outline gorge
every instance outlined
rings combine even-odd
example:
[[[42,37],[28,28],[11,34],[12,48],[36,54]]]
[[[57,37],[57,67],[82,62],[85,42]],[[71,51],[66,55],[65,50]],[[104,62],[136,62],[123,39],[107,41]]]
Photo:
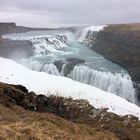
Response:
[[[139,104],[138,101],[138,96],[132,80],[128,73],[125,69],[114,63],[106,59],[101,55],[93,51],[93,46],[97,43],[98,35],[105,30],[109,26],[89,26],[89,27],[57,29],[53,30],[43,30],[31,31],[23,33],[19,33],[3,35],[3,38],[8,39],[15,41],[27,41],[31,42],[33,54],[29,57],[20,59],[12,56],[12,60],[13,59],[27,67],[33,70],[45,72],[51,74],[60,76],[64,76],[72,79],[101,89],[112,93],[122,97],[133,103]],[[19,51],[18,54],[14,52],[14,56],[21,54]]]

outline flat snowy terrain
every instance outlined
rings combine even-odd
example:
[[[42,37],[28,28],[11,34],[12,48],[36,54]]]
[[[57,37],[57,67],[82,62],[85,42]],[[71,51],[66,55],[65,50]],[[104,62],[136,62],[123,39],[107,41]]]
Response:
[[[72,97],[75,99],[85,99],[89,101],[94,107],[99,108],[109,108],[109,111],[117,114],[120,115],[132,114],[140,118],[140,108],[134,104],[133,104],[122,98],[110,93],[106,92],[94,87],[77,82],[74,81],[70,79],[63,77],[51,75],[43,72],[38,72],[30,70],[19,64],[11,60],[3,58],[0,57],[0,81],[12,84],[21,84],[27,87],[30,91],[34,91],[38,94],[58,94],[61,96],[68,97]]]

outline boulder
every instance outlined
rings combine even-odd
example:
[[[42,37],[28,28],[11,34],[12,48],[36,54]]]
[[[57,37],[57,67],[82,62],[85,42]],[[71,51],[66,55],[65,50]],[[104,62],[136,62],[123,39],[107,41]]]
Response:
[[[76,66],[78,64],[84,63],[85,61],[85,60],[78,58],[67,58],[66,61],[60,60],[54,62],[54,66],[55,65],[61,74],[62,70],[62,66],[63,67],[63,75],[66,77],[67,77],[69,73],[73,70],[74,66]],[[64,68],[63,65],[64,65],[65,65]]]
[[[86,61],[80,58],[67,58],[66,60],[69,62],[76,64],[83,63]]]
[[[62,67],[64,63],[62,60],[57,60],[59,61],[55,61],[54,64],[57,68],[60,73],[62,71]]]

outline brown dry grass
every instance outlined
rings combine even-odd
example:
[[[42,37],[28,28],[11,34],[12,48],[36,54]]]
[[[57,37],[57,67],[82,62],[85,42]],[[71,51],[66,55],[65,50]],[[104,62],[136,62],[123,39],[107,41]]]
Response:
[[[96,129],[88,125],[82,124],[73,123],[53,114],[47,113],[40,113],[27,111],[22,108],[17,106],[10,108],[8,108],[0,104],[0,140],[118,140],[113,133],[107,131],[99,130]]]
[[[107,27],[106,27],[105,31],[110,32],[122,33],[135,32],[139,32],[140,30],[140,23],[135,23],[137,24],[117,24],[111,25]]]

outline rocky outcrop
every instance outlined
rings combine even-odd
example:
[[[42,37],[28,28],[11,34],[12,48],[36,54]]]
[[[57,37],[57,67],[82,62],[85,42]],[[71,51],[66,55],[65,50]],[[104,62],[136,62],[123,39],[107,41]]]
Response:
[[[90,42],[92,45],[91,49],[101,54],[106,58],[120,65],[126,69],[130,74],[131,77],[134,82],[139,83],[140,83],[140,24],[124,24],[120,25],[110,25],[104,28],[104,30],[99,32],[96,36],[96,41],[94,40],[91,42]],[[140,102],[140,94],[139,92],[138,99]]]
[[[60,73],[61,73],[63,64],[64,64],[64,62],[60,60],[56,61],[55,60],[54,64],[57,68]]]
[[[57,30],[60,28],[33,28],[21,26],[17,26],[15,22],[0,22],[0,36],[4,34],[19,33],[30,31],[37,31],[44,30],[42,31],[47,30]],[[62,29],[59,30],[66,30],[66,28]]]
[[[107,58],[119,64],[128,70],[133,80],[137,82],[140,82],[140,24],[134,24],[130,25],[111,25],[107,27],[102,31],[101,31],[97,34],[96,41],[96,42],[92,44],[92,49],[102,54]]]
[[[23,122],[29,122],[30,119],[35,121],[39,116],[40,118],[36,122],[40,122],[44,121],[42,126],[44,126],[46,122],[46,120],[43,116],[49,115],[44,113],[52,113],[56,114],[55,117],[58,115],[66,119],[65,121],[66,123],[66,120],[70,120],[76,124],[74,125],[78,125],[80,123],[86,127],[90,127],[90,129],[95,128],[101,132],[106,132],[113,133],[117,138],[125,140],[137,140],[140,136],[140,122],[137,117],[131,116],[125,116],[121,117],[113,113],[111,113],[107,112],[107,109],[97,109],[90,105],[88,101],[84,100],[74,100],[71,98],[66,98],[55,96],[36,95],[34,92],[29,92],[24,86],[20,85],[12,85],[8,84],[0,83],[0,119],[0,123],[3,122],[3,125],[6,119],[6,124],[8,124],[8,121],[15,121],[15,119],[17,124],[17,116],[21,117],[20,122],[21,123],[23,118]],[[51,118],[51,123],[55,124],[56,121],[57,123],[57,127],[60,119],[59,117],[55,122],[54,116],[52,120]],[[11,117],[15,114],[11,110],[18,112],[13,118]],[[43,114],[33,114],[33,112],[40,112]],[[26,109],[22,110],[17,108],[17,106]],[[10,117],[11,118],[8,118],[8,112],[10,112],[11,112]],[[11,108],[12,109],[8,111],[5,107]],[[30,110],[26,112],[26,116],[25,114],[25,110],[26,110]],[[34,119],[30,116],[36,116]],[[28,121],[25,120],[25,116],[28,117],[26,118]],[[4,108],[6,111],[7,112],[4,112]],[[25,126],[27,127],[29,124]],[[24,125],[21,126],[24,127]],[[11,123],[14,124],[16,123]]]
[[[71,74],[70,73],[77,64],[80,64],[85,62],[85,60],[78,58],[67,58],[67,60],[66,58],[67,62],[64,68],[63,74],[65,74],[63,75],[67,77],[69,75],[67,74]]]
[[[27,27],[19,26],[15,25],[17,24],[13,22],[8,22],[10,23],[6,22],[7,23],[2,22],[4,23],[0,22],[0,35],[11,33],[16,33],[30,31],[31,29]]]
[[[79,64],[80,63],[84,63],[86,61],[80,58],[67,58],[66,60],[71,63]]]
[[[7,33],[14,32],[15,28],[16,28],[16,24],[12,22],[10,23],[0,23],[0,35]]]
[[[74,100],[71,98],[66,98],[55,96],[36,95],[34,92],[29,92],[24,86],[20,85],[12,85],[1,83],[0,84],[0,103],[6,106],[12,106],[17,105],[22,107],[27,110],[33,111],[44,112],[49,112],[57,114],[65,118],[70,119],[80,118],[82,116],[94,114],[92,112],[92,109],[96,109],[90,105],[88,101],[84,100]]]
[[[66,78],[68,75],[68,73],[69,75],[72,70],[73,70],[74,66],[76,66],[78,64],[84,63],[85,61],[85,60],[78,58],[67,58],[64,62],[63,60],[57,61],[55,61],[54,64],[56,66],[60,73],[63,72],[63,74]]]

